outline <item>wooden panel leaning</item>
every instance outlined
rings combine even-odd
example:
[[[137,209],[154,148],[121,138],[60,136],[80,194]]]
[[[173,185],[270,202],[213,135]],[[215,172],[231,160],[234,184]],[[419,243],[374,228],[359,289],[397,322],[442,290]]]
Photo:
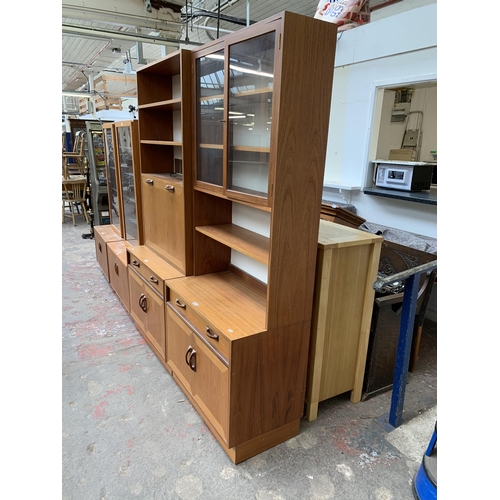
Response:
[[[351,400],[354,404],[360,401],[367,353],[374,296],[373,284],[376,280],[383,237],[327,221],[321,220],[318,241],[318,258],[316,270],[316,278],[306,397],[306,420],[311,421],[317,418],[319,402],[351,390]]]

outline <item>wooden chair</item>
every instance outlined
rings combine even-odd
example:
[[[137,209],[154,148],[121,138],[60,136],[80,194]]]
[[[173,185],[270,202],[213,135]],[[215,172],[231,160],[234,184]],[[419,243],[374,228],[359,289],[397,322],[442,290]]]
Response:
[[[83,216],[88,225],[89,221],[86,209],[86,196],[87,180],[85,176],[72,176],[68,179],[62,179],[62,222],[64,223],[66,217],[73,219],[73,225],[76,225],[75,216]],[[66,206],[69,206],[70,214],[66,214]],[[79,209],[81,206],[82,212]]]
[[[63,151],[62,156],[62,166],[63,170],[62,174],[64,179],[69,179],[71,175],[85,175],[85,144],[86,132],[82,130],[75,133],[75,141],[72,153]],[[70,159],[74,160],[74,164],[69,162]]]

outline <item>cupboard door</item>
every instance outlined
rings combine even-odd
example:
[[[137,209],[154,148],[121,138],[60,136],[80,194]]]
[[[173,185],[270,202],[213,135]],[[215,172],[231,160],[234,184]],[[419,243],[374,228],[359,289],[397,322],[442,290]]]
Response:
[[[224,102],[224,51],[220,50],[196,59],[196,122],[197,126],[196,141],[196,151],[197,159],[196,180],[221,188],[223,184],[223,160]]]
[[[117,149],[117,163],[120,169],[121,192],[123,204],[123,233],[126,240],[138,240],[138,236],[137,215],[135,199],[133,158],[131,129],[130,125],[122,126],[116,126]]]
[[[186,263],[185,250],[185,218],[183,188],[178,180],[157,176],[142,174],[142,189],[145,244],[182,271],[184,271]]]
[[[228,443],[228,423],[229,405],[228,396],[229,374],[228,366],[219,359],[216,355],[193,331],[180,315],[167,306],[168,356],[168,363],[180,381],[218,432],[225,442]]]
[[[108,258],[109,264],[110,284],[120,299],[128,312],[130,309],[128,278],[128,271],[126,261],[126,253],[125,244],[122,242],[112,242],[108,244]]]
[[[107,280],[110,281],[108,262],[108,257],[106,241],[103,238],[98,231],[94,231],[94,235],[96,252],[96,258]]]
[[[145,334],[147,317],[142,305],[145,296],[144,291],[145,285],[143,279],[135,272],[129,269],[129,284],[130,306],[130,313],[135,322],[143,335]]]
[[[270,181],[270,149],[273,94],[275,47],[275,32],[273,31],[251,39],[230,45],[228,51],[229,64],[228,133],[228,161],[226,195],[245,200],[249,196],[263,199],[264,200],[252,199],[256,203],[263,203],[268,198]]]
[[[145,285],[144,290],[145,298],[142,302],[142,306],[145,310],[147,318],[145,334],[157,350],[162,359],[165,360],[166,337],[165,328],[164,306],[163,297],[157,294],[149,285]]]
[[[119,195],[119,180],[116,162],[116,155],[114,139],[114,125],[103,126],[104,142],[107,171],[109,206],[110,224],[115,227],[118,234],[122,235],[121,222],[121,213],[122,213]]]

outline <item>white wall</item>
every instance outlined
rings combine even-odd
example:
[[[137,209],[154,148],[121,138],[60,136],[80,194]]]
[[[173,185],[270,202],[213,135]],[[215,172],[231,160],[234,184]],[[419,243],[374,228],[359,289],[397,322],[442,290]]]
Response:
[[[361,187],[361,191],[353,191],[350,200],[356,208],[358,215],[372,222],[432,237],[437,237],[437,206],[377,197],[362,193],[362,188],[367,185],[369,162],[376,151],[371,144],[374,113],[376,106],[377,90],[384,87],[414,83],[435,82],[437,78],[437,13],[436,2],[374,21],[366,25],[342,33],[337,43],[336,59],[324,183]],[[341,200],[335,192],[325,189],[324,199]]]

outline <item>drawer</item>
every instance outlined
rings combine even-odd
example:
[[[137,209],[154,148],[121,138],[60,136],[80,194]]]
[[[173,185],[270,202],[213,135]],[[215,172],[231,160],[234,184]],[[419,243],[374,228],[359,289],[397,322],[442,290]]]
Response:
[[[163,281],[158,274],[151,270],[151,269],[145,262],[138,258],[133,254],[129,252],[128,257],[129,264],[144,278],[144,280],[148,283],[163,297]]]
[[[223,335],[220,330],[213,326],[211,322],[206,320],[203,316],[198,313],[195,306],[188,302],[174,290],[170,289],[169,293],[170,297],[169,300],[174,308],[196,328],[204,339],[208,341],[212,347],[214,347],[227,361],[229,358],[230,347],[228,338]]]

